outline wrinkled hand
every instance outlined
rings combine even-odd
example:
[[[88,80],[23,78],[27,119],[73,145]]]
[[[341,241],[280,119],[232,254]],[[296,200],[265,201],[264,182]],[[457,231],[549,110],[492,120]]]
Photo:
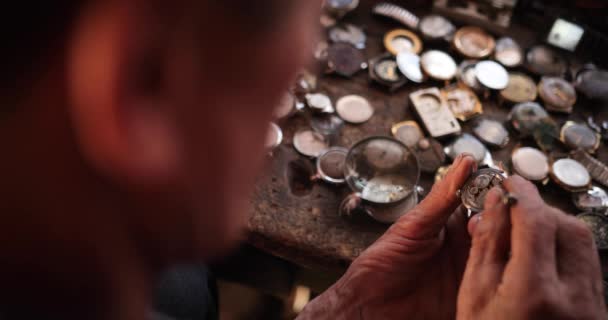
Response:
[[[465,211],[459,207],[460,201],[456,194],[476,167],[474,159],[470,156],[463,156],[456,159],[446,178],[435,186],[427,197],[414,209],[399,220],[373,245],[355,260],[347,272],[333,287],[309,304],[298,319],[449,319],[455,317],[456,298],[470,246]]]
[[[518,198],[517,203],[510,208],[501,201],[504,192],[497,188],[488,193],[485,206],[486,210],[479,219],[473,218],[468,225],[473,239],[470,256],[458,298],[458,319],[464,320],[475,319],[520,319],[606,319],[599,260],[591,233],[585,225],[577,219],[547,205],[541,199],[535,186],[519,177],[513,177],[504,182],[504,188]]]

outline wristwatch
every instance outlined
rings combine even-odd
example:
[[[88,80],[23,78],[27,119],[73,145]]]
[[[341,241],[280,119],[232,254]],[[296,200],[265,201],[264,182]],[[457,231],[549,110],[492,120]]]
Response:
[[[339,185],[345,183],[344,170],[345,163],[348,152],[348,149],[337,147],[332,147],[321,153],[317,159],[316,166],[317,164],[317,174],[322,180],[331,184]]]
[[[568,82],[562,78],[554,77],[543,77],[538,86],[539,95],[544,102],[546,108],[550,111],[565,113],[572,113],[573,107],[577,100],[577,96],[575,88]]]
[[[500,186],[506,178],[506,176],[503,171],[491,168],[484,168],[486,169],[481,169],[471,175],[459,192],[458,192],[464,206],[469,210],[468,217],[470,217],[475,214],[483,211],[486,197],[489,191],[495,187]]]
[[[487,148],[476,138],[468,133],[464,133],[464,134],[454,140],[454,141],[444,148],[444,151],[448,157],[450,157],[453,161],[458,156],[464,153],[471,154],[478,163],[482,163],[486,158],[489,152]]]
[[[399,71],[397,63],[394,56],[389,53],[386,53],[370,60],[369,65],[369,77],[375,82],[388,88],[393,91],[401,87],[407,83],[406,77]]]
[[[528,76],[521,73],[509,73],[509,80],[508,84],[506,88],[500,91],[500,97],[506,101],[513,104],[526,102],[535,101],[537,97],[537,86],[533,79]]]
[[[431,41],[442,39],[450,42],[456,29],[454,25],[447,19],[442,16],[433,14],[424,17],[420,20],[419,25],[419,30],[423,37]]]
[[[608,167],[604,163],[593,157],[586,152],[582,150],[575,150],[570,153],[570,157],[576,160],[582,164],[588,171],[594,180],[598,182],[604,186],[604,187],[608,187]]]
[[[496,47],[494,56],[496,60],[506,67],[513,68],[520,66],[523,62],[523,51],[519,44],[513,39],[509,37],[503,37],[498,39],[496,43]]]
[[[442,91],[449,106],[452,112],[456,118],[464,122],[478,116],[483,113],[483,107],[478,97],[473,91],[463,86],[451,86],[446,88]]]
[[[405,121],[396,124],[392,126],[391,131],[393,137],[403,143],[410,148],[415,148],[420,140],[424,139],[424,134],[417,122],[413,121]]]
[[[548,47],[543,45],[538,45],[530,48],[526,55],[526,63],[529,70],[534,73],[541,76],[561,76],[566,73],[568,66],[567,61],[560,55]]]
[[[511,161],[514,172],[526,179],[535,182],[546,182],[549,175],[549,159],[543,152],[535,148],[526,147],[515,149],[511,156]]]
[[[418,36],[412,32],[404,29],[396,29],[387,33],[384,38],[384,45],[388,52],[396,56],[401,52],[410,52],[415,54],[419,54],[422,50],[422,42]]]
[[[588,170],[579,162],[573,159],[568,158],[564,158],[553,162],[550,166],[550,176],[555,183],[567,191],[572,192],[580,192],[588,190],[591,186],[591,177]]]
[[[459,134],[461,131],[461,127],[457,120],[449,109],[447,102],[438,88],[430,88],[428,89],[419,90],[410,94],[410,98],[417,113],[420,117],[425,127],[432,137],[438,138],[450,135]]]
[[[510,140],[509,133],[508,131],[502,123],[498,121],[489,119],[481,119],[474,125],[473,132],[481,141],[490,146],[499,148],[503,148],[507,146]]]
[[[348,43],[359,49],[365,49],[366,45],[367,36],[362,29],[354,25],[350,24],[344,24],[340,25],[336,25],[328,29],[328,37],[333,43],[342,42]]]
[[[608,86],[608,71],[604,70],[592,69],[590,70],[585,70],[577,74],[575,82],[575,85],[578,91],[579,91],[588,98],[592,99],[596,99],[604,101],[608,101],[608,92],[606,89]]]
[[[503,66],[498,63],[494,61],[488,60],[477,62],[475,68],[476,76],[480,84],[484,87],[491,90],[501,90],[505,89],[508,85],[509,81],[509,76],[507,70]]]
[[[361,96],[357,95],[348,95],[339,99],[336,104],[336,111],[339,116],[345,121],[352,124],[359,124],[367,122],[372,117],[374,113],[374,109],[368,100]]]
[[[560,139],[566,146],[572,150],[581,149],[590,153],[595,153],[599,147],[601,142],[601,138],[599,134],[591,129],[586,124],[582,124],[571,121],[567,121],[563,126],[560,133]]]
[[[532,135],[537,127],[544,121],[549,118],[549,115],[541,105],[535,102],[523,102],[515,105],[509,115],[510,121],[514,129],[521,133],[524,136]]]
[[[452,79],[456,75],[457,71],[457,66],[453,58],[446,53],[441,51],[435,50],[431,50],[422,54],[420,60],[421,67],[425,74],[426,74],[432,78],[438,80],[447,81]]]
[[[585,223],[591,230],[598,250],[602,251],[608,249],[608,219],[603,215],[595,213],[588,212],[581,214],[577,215],[577,218]]]
[[[494,50],[496,44],[494,38],[481,28],[468,26],[459,29],[454,36],[453,44],[457,51],[466,58],[473,59],[481,59],[490,56]]]
[[[593,186],[593,187],[585,192],[582,192],[573,194],[573,202],[578,209],[583,211],[590,212],[605,213],[608,209],[608,193],[603,189],[597,186]]]
[[[342,42],[331,44],[327,50],[327,65],[329,73],[334,73],[349,78],[367,67],[363,53],[359,50],[350,44]]]
[[[305,100],[307,105],[311,111],[319,113],[331,113],[335,112],[331,99],[326,94],[318,93],[311,93],[305,95]]]

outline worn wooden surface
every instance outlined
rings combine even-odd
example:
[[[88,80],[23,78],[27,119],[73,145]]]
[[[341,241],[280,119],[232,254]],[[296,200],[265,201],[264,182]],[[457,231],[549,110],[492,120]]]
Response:
[[[349,192],[347,187],[335,187],[319,182],[315,183],[309,191],[291,191],[287,172],[290,161],[305,158],[297,154],[292,145],[292,138],[295,131],[309,127],[309,115],[301,114],[280,123],[285,135],[284,143],[269,158],[268,170],[259,178],[251,202],[253,212],[249,223],[250,233],[250,243],[264,251],[306,267],[332,269],[345,267],[385,231],[388,226],[376,222],[367,216],[356,216],[347,219],[338,215],[338,208],[341,201]],[[412,91],[433,86],[443,87],[443,83],[429,82],[421,85],[409,84],[392,94],[380,87],[370,84],[366,70],[351,79],[329,76],[320,77],[319,91],[327,94],[334,100],[346,94],[359,94],[369,99],[375,109],[375,115],[369,122],[362,125],[345,125],[336,144],[348,148],[361,139],[373,135],[390,135],[390,128],[394,123],[417,118],[409,105],[408,96]],[[358,10],[344,20],[360,26],[366,30],[368,38],[365,54],[369,59],[383,52],[382,39],[386,31],[400,25],[371,16],[371,3],[365,1]],[[541,187],[543,196],[548,203],[573,214],[578,213],[571,202],[571,195],[552,184]],[[580,98],[571,117],[553,115],[560,124],[568,120],[584,121],[591,114],[607,120],[608,113]],[[494,95],[483,101],[485,112],[484,116],[504,121],[511,108],[504,106],[498,106]],[[492,151],[495,160],[507,162],[512,149],[518,145],[533,145],[532,141],[520,141],[512,131],[511,142],[506,148]],[[536,36],[533,31],[513,26],[511,33],[525,48],[535,44]],[[460,63],[462,59],[445,44],[425,45],[425,50],[433,48],[449,51]],[[434,176],[422,174],[421,184],[426,190],[430,190]],[[598,156],[604,163],[608,161],[608,149],[603,144]],[[470,122],[464,125],[464,132],[471,132]],[[417,11],[422,17],[425,8]]]

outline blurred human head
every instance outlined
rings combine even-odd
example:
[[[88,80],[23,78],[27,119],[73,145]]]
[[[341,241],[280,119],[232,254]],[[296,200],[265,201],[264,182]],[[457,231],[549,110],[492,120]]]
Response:
[[[80,268],[83,274],[95,275],[95,271],[134,259],[156,267],[176,262],[209,258],[222,253],[241,237],[247,221],[249,193],[264,156],[263,145],[273,108],[309,55],[315,34],[320,0],[224,0],[218,1],[110,0],[66,1],[41,4],[37,10],[20,4],[16,14],[23,17],[20,27],[10,29],[9,49],[1,56],[6,69],[0,91],[4,104],[11,109],[0,114],[0,144],[6,151],[1,162],[5,171],[3,191],[7,198],[3,210],[16,213],[5,220],[0,256],[8,257],[14,267],[26,270],[37,268],[56,275]]]

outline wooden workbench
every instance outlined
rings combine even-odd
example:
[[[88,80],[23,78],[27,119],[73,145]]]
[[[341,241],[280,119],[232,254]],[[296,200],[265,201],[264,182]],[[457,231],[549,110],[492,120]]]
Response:
[[[285,134],[284,143],[269,156],[267,171],[259,178],[251,201],[252,213],[249,224],[251,244],[264,251],[306,267],[332,269],[345,267],[380,236],[388,228],[366,216],[358,215],[351,218],[340,217],[338,213],[339,204],[349,192],[347,187],[335,187],[319,182],[315,183],[309,193],[296,195],[291,189],[287,171],[290,161],[304,158],[295,151],[292,144],[292,138],[295,131],[309,127],[309,115],[304,113],[280,122]],[[375,109],[375,115],[369,122],[362,125],[345,125],[336,144],[347,148],[363,138],[375,135],[390,135],[390,127],[397,122],[417,118],[409,105],[408,96],[412,91],[433,86],[443,87],[443,83],[428,82],[421,85],[409,83],[403,88],[392,94],[380,87],[370,84],[367,72],[363,70],[352,79],[347,79],[336,76],[323,76],[319,78],[319,91],[327,94],[334,100],[346,94],[359,94],[369,99]],[[382,39],[386,31],[400,26],[396,23],[379,19],[371,14],[371,3],[364,3],[357,10],[346,17],[343,21],[363,27],[368,35],[366,58],[371,58],[383,52]],[[551,183],[543,188],[541,193],[548,203],[574,214],[578,212],[571,202],[571,195]],[[608,120],[608,111],[603,111],[580,98],[574,114],[569,117],[553,115],[560,125],[568,119],[582,121],[591,114]],[[496,96],[483,100],[485,116],[504,121],[511,108],[498,106]],[[512,131],[511,142],[506,148],[492,151],[495,160],[508,162],[511,150],[519,144],[534,145],[529,141],[521,141]],[[525,49],[536,42],[534,33],[514,25],[510,35],[519,41]],[[429,191],[435,176],[423,174],[420,185]],[[608,159],[608,149],[603,144],[597,158],[606,163]],[[445,45],[425,46],[425,49],[435,48],[448,51],[460,62],[460,58]],[[471,132],[470,122],[464,125],[464,132]]]

